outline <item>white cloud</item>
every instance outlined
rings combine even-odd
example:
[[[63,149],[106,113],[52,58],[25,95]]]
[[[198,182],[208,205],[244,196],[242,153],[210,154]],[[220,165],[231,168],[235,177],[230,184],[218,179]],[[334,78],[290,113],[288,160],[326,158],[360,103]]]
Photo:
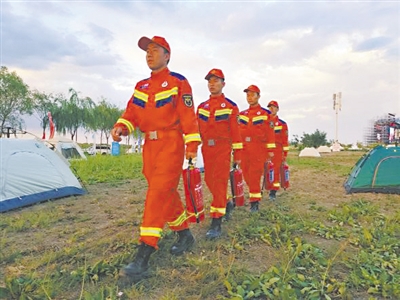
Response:
[[[198,103],[208,98],[207,84],[204,77],[211,68],[217,67],[223,70],[228,81],[224,93],[243,109],[247,106],[243,89],[252,83],[261,87],[261,101],[265,105],[273,98],[281,104],[280,116],[288,122],[291,135],[314,132],[317,128],[328,133],[328,139],[333,139],[335,132],[335,112],[332,107],[332,94],[340,91],[343,95],[343,108],[339,115],[339,138],[348,143],[362,140],[364,130],[370,119],[388,112],[400,113],[400,3],[386,2],[264,2],[145,2],[10,2],[2,3],[2,46],[1,64],[17,72],[29,86],[45,92],[66,93],[70,87],[96,100],[103,96],[123,108],[131,95],[135,82],[150,75],[145,62],[145,53],[136,46],[140,36],[162,35],[166,37],[172,48],[170,68],[188,78],[194,92],[194,99]]]

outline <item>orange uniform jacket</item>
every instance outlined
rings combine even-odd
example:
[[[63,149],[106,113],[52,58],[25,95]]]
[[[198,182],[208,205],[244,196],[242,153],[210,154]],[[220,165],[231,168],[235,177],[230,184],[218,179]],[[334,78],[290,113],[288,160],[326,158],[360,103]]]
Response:
[[[286,122],[282,120],[277,116],[275,116],[274,121],[274,125],[275,137],[276,147],[272,161],[274,164],[274,190],[278,190],[280,187],[280,168],[283,162],[286,158],[289,150],[288,131],[288,127]]]
[[[240,113],[240,129],[243,142],[242,166],[244,178],[249,188],[249,198],[250,202],[259,201],[262,199],[260,182],[263,172],[264,166],[267,156],[267,152],[272,152],[275,148],[275,143],[274,124],[271,118],[270,113],[267,109],[263,108],[259,105],[257,105],[241,112]]]
[[[226,214],[227,191],[231,160],[231,152],[234,151],[234,156],[235,160],[239,160],[243,146],[240,135],[238,120],[239,112],[237,105],[222,94],[218,96],[211,96],[210,99],[200,104],[197,110],[197,115],[199,122],[199,127],[203,145],[202,152],[204,161],[205,181],[213,197],[210,209],[211,218],[218,218]]]
[[[131,133],[136,126],[145,133],[145,143],[143,149],[143,172],[148,182],[148,187],[142,224],[140,228],[140,240],[145,243],[156,248],[164,226],[166,222],[171,229],[177,231],[187,228],[186,214],[177,189],[181,174],[185,148],[185,143],[189,152],[197,152],[197,148],[201,141],[198,129],[198,125],[193,105],[192,90],[187,80],[182,75],[170,72],[167,68],[156,74],[152,73],[150,78],[141,81],[137,83],[133,94],[127,105],[126,110],[114,126],[122,128],[125,135]]]

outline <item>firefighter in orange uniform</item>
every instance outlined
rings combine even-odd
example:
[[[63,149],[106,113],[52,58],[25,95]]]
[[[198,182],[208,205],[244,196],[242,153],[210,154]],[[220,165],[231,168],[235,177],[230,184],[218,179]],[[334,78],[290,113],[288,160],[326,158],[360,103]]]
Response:
[[[244,179],[249,188],[250,212],[257,212],[259,209],[259,203],[262,197],[261,192],[261,186],[260,182],[263,174],[264,166],[265,161],[270,159],[274,156],[275,143],[274,124],[271,119],[270,112],[259,104],[260,94],[260,90],[256,85],[251,85],[244,90],[249,107],[247,110],[240,112],[240,131],[243,142],[242,167]]]
[[[268,108],[271,112],[272,119],[274,123],[275,139],[276,147],[274,151],[274,155],[272,159],[274,166],[274,181],[273,188],[274,189],[270,190],[269,196],[270,200],[275,200],[277,191],[280,187],[280,171],[281,165],[286,163],[286,160],[289,149],[288,134],[288,127],[285,121],[279,119],[277,114],[279,110],[279,106],[277,101],[273,100],[268,103]]]
[[[213,197],[210,209],[210,213],[212,220],[211,225],[206,234],[206,239],[214,239],[220,237],[222,218],[227,212],[233,208],[232,202],[227,200],[227,190],[230,171],[231,159],[231,154],[233,149],[235,163],[240,163],[240,152],[243,147],[240,136],[238,120],[239,112],[237,105],[232,101],[225,97],[222,90],[225,85],[225,78],[223,72],[219,69],[213,69],[204,77],[208,82],[208,88],[211,94],[209,99],[198,106],[197,110],[197,114],[202,142],[202,152],[204,163],[205,177],[205,181]]]
[[[171,49],[166,40],[161,37],[155,36],[151,39],[142,36],[137,45],[146,52],[146,60],[149,67],[152,71],[150,78],[139,81],[136,85],[132,96],[128,103],[125,111],[117,121],[111,132],[114,141],[121,141],[120,135],[129,135],[137,127],[144,132],[145,140],[143,151],[143,172],[148,183],[148,187],[142,223],[140,229],[140,245],[137,253],[133,261],[121,270],[121,275],[136,278],[142,278],[147,273],[149,256],[158,248],[157,244],[165,225],[168,224],[169,228],[178,233],[178,238],[170,250],[173,255],[180,255],[194,244],[194,238],[189,229],[185,210],[177,189],[182,170],[183,161],[186,153],[186,159],[195,158],[198,146],[201,142],[196,115],[194,110],[191,87],[184,76],[170,71],[167,66],[170,59]]]

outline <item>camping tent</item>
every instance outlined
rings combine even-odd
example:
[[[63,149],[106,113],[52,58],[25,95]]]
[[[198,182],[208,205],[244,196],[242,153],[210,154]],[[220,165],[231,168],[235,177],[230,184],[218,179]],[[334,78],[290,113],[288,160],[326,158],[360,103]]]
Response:
[[[363,150],[359,148],[357,144],[352,144],[352,146],[348,149],[352,151],[356,151]]]
[[[353,168],[349,176],[344,184],[347,193],[364,192],[395,193],[400,194],[400,147],[390,146],[383,146],[379,145],[361,157]]]
[[[70,169],[67,161],[62,159],[58,154],[47,147],[39,140],[5,139],[0,137],[0,212],[2,212],[46,200],[58,198],[71,195],[79,195],[85,193],[79,182]]]
[[[323,146],[319,146],[317,149],[318,152],[321,153],[330,153],[331,151],[330,147],[329,147],[325,145],[321,145]]]
[[[58,137],[51,139],[45,141],[50,145],[50,148],[56,151],[61,154],[67,159],[75,158],[79,158],[86,159],[84,152],[80,146],[75,142],[69,139],[61,137]]]
[[[321,157],[320,153],[313,147],[307,147],[300,151],[299,156],[300,157]]]

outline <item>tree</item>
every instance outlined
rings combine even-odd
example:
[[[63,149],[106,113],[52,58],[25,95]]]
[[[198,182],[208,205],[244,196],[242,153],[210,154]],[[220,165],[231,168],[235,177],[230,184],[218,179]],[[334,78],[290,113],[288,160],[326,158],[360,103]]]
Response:
[[[53,116],[57,108],[57,104],[59,100],[56,96],[55,98],[52,94],[47,94],[43,92],[43,93],[36,90],[32,92],[33,106],[33,110],[36,114],[36,116],[40,121],[41,126],[43,131],[43,137],[45,137],[45,131],[49,123],[48,112],[50,112]]]
[[[110,132],[118,118],[122,115],[122,110],[114,105],[110,104],[104,97],[100,102],[94,109],[94,114],[95,118],[92,126],[91,126],[93,130],[100,130],[100,144],[102,142],[103,133],[105,136],[107,145],[110,136]]]
[[[84,127],[86,120],[90,118],[90,115],[95,105],[95,103],[88,97],[80,98],[77,92],[72,88],[69,89],[70,96],[67,100],[63,95],[61,100],[59,99],[60,104],[57,109],[53,116],[56,127],[56,131],[65,134],[69,132],[72,140],[77,140],[77,132],[80,127]]]
[[[303,137],[301,138],[301,142],[304,146],[305,147],[312,147],[316,148],[322,145],[326,145],[327,143],[326,134],[325,132],[321,132],[317,129],[314,133],[310,134],[307,134],[303,133]]]
[[[2,65],[0,72],[0,138],[7,127],[14,129],[17,128],[21,129],[24,122],[20,115],[27,114],[31,114],[32,108],[32,101],[31,101],[29,88],[15,72],[10,73],[6,67]]]

